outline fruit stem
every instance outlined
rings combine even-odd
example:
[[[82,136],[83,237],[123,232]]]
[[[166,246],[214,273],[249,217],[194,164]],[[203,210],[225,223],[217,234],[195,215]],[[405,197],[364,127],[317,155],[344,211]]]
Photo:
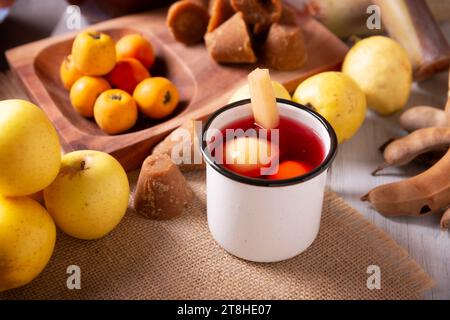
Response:
[[[163,104],[166,104],[170,102],[171,98],[171,96],[170,91],[166,91],[165,95],[164,96]]]
[[[304,106],[307,108],[313,111],[317,111],[317,109],[310,103],[308,103]]]
[[[80,166],[81,170],[85,170],[86,166],[86,163],[83,159],[80,164]]]
[[[89,36],[96,40],[99,40],[101,36],[100,33],[88,33]]]
[[[119,94],[113,94],[111,97],[112,100],[116,100],[120,101],[122,98],[123,97]]]

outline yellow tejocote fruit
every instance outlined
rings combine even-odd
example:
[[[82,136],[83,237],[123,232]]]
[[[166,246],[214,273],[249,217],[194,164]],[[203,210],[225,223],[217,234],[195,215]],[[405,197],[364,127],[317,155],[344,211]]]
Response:
[[[116,49],[114,41],[109,35],[91,30],[87,30],[77,35],[72,46],[72,56],[76,68],[85,75],[95,76],[99,76],[107,74],[114,68],[116,61]]]

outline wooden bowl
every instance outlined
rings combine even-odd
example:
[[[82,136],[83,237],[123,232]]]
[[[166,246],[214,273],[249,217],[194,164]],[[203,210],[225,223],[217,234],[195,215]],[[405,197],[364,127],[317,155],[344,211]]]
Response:
[[[69,102],[69,92],[62,86],[59,76],[59,67],[64,57],[70,53],[73,40],[77,32],[46,39],[15,48],[6,52],[9,64],[21,80],[32,100],[43,108],[59,132],[63,147],[66,152],[84,149],[94,149],[109,153],[116,157],[128,171],[139,167],[154,145],[170,132],[189,119],[202,119],[225,104],[234,90],[246,80],[246,75],[256,66],[226,66],[215,63],[209,56],[203,45],[187,47],[175,41],[170,34],[165,24],[166,9],[122,17],[90,26],[90,28],[107,33],[117,40],[124,35],[131,33],[140,33],[150,40],[155,50],[157,61],[151,71],[152,76],[165,76],[175,83],[180,93],[180,103],[174,113],[166,119],[152,120],[141,115],[135,127],[123,134],[109,135],[100,130],[93,120],[84,118],[75,111]],[[319,72],[336,68],[342,60],[347,50],[344,44],[316,21],[308,17],[302,17],[301,23],[304,30],[309,60],[302,69],[290,72],[271,71],[273,79],[282,82],[291,91],[306,77]]]

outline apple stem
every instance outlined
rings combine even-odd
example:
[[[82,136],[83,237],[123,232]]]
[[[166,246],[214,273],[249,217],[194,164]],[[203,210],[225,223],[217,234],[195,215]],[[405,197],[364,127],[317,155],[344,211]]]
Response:
[[[80,164],[80,166],[81,170],[85,170],[86,164],[86,163],[83,159]]]
[[[89,33],[89,36],[93,37],[92,38],[96,40],[100,39],[101,36],[100,33]]]
[[[313,111],[317,111],[317,110],[312,104],[308,103],[304,106],[307,108]]]
[[[111,97],[112,100],[119,100],[119,102],[122,98],[120,94],[113,94]]]

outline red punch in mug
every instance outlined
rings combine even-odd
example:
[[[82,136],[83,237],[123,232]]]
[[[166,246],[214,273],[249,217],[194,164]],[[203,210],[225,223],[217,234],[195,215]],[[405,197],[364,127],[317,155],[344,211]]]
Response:
[[[202,151],[207,164],[207,213],[209,229],[217,243],[230,253],[244,259],[257,262],[276,262],[294,257],[308,248],[317,236],[319,230],[327,172],[337,152],[337,138],[330,124],[319,114],[303,106],[288,100],[277,99],[280,121],[278,128],[265,132],[254,123],[250,100],[244,100],[233,103],[219,110],[210,117],[203,127]],[[253,147],[254,152],[264,148],[267,156],[264,163],[260,160],[241,166],[229,162],[229,158],[240,157],[239,151],[244,140],[248,149]],[[229,132],[244,134],[244,138],[233,136]]]

